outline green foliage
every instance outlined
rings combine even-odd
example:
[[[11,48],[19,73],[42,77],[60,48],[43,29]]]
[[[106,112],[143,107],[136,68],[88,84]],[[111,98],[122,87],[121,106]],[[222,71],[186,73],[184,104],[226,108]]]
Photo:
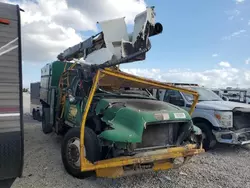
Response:
[[[23,88],[22,91],[24,92],[28,92],[29,90],[29,88]]]

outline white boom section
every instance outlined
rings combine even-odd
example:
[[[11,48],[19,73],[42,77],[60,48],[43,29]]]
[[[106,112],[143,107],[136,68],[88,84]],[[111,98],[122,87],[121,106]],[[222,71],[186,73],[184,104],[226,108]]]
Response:
[[[91,37],[83,42],[65,50],[64,52],[58,55],[58,59],[62,61],[69,61],[76,58],[82,58],[90,64],[95,64],[99,65],[104,63],[113,59],[120,60],[118,59],[124,58],[146,48],[150,48],[150,42],[148,37],[158,34],[162,32],[162,25],[159,23],[155,24],[155,16],[154,7],[148,7],[146,10],[136,16],[134,20],[134,28],[133,32],[129,34],[127,31],[127,26],[125,22],[125,17],[108,20],[99,22],[102,32],[95,36]],[[132,58],[133,61],[141,60],[145,59],[145,53],[138,58]],[[131,61],[128,57],[127,62]]]

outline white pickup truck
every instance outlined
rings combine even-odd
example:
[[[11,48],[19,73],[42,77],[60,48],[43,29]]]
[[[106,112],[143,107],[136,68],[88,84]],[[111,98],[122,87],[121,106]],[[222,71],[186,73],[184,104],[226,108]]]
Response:
[[[250,105],[242,103],[235,102],[225,101],[216,94],[211,90],[194,84],[173,84],[179,86],[191,89],[197,91],[199,94],[199,100],[193,113],[192,116],[194,124],[199,127],[202,131],[204,136],[204,140],[203,145],[206,150],[210,149],[215,146],[216,142],[229,144],[240,145],[250,144]],[[159,99],[164,101],[181,107],[187,110],[191,107],[193,96],[178,91],[170,90],[154,90],[153,95]]]

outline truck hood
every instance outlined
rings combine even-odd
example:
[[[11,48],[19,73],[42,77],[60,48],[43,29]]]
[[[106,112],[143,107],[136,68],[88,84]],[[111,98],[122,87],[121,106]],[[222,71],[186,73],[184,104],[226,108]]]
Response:
[[[230,111],[235,109],[236,108],[248,108],[249,110],[250,106],[249,104],[246,104],[242,103],[227,101],[203,101],[199,102],[196,106],[196,108],[204,109],[217,110],[230,110]]]
[[[137,142],[141,142],[142,136],[143,131],[147,123],[158,122],[162,120],[181,121],[190,121],[191,119],[190,115],[184,110],[178,107],[171,104],[156,100],[146,99],[139,99],[107,98],[99,101],[95,109],[96,115],[100,115],[102,117],[101,120],[111,127],[107,130],[103,131],[99,136],[107,140],[118,142],[131,142],[135,143]]]

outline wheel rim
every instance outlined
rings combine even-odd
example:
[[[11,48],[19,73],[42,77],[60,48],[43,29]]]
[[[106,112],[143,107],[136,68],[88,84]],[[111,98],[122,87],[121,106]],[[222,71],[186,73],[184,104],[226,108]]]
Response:
[[[72,137],[74,138],[69,139],[67,146],[67,153],[66,153],[69,164],[73,167],[77,169],[81,168],[80,167],[80,139],[76,137]],[[84,155],[86,158],[86,151],[84,146]]]

